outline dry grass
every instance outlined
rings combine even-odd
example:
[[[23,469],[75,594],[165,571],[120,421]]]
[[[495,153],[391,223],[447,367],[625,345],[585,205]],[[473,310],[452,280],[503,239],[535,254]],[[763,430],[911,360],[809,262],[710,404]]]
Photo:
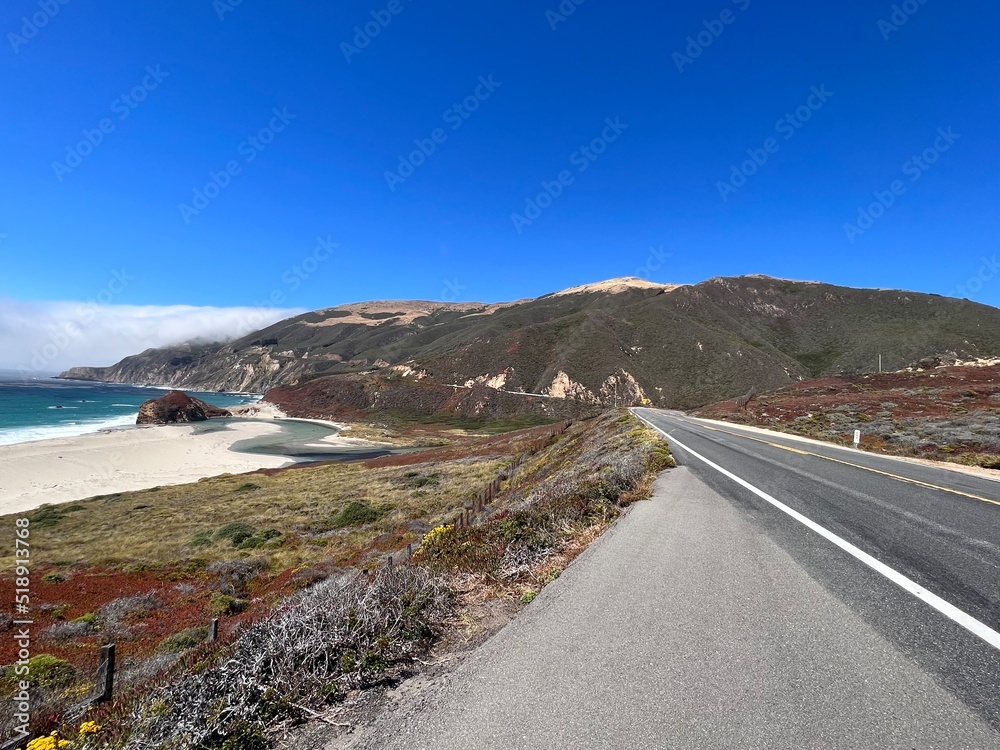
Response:
[[[220,645],[192,647],[173,669],[150,680],[164,664],[162,653],[145,664],[145,678],[93,715],[106,729],[80,747],[263,748],[298,721],[367,687],[400,678],[415,666],[415,658],[441,637],[474,637],[486,627],[482,614],[493,611],[496,628],[510,604],[527,603],[617,518],[627,505],[647,495],[652,475],[673,463],[668,448],[657,434],[626,413],[616,412],[572,426],[546,444],[534,433],[485,439],[462,455],[400,466],[336,464],[283,472],[220,477],[185,486],[90,500],[39,511],[33,541],[36,561],[77,560],[84,563],[164,565],[194,559],[216,561],[196,568],[202,578],[214,576],[210,590],[230,603],[254,597],[254,581],[263,570],[284,570],[269,586],[311,569],[291,571],[295,565],[359,565],[363,554],[397,548],[451,515],[525,449],[525,441],[541,447],[504,485],[496,504],[485,510],[478,526],[434,534],[406,566],[336,576],[280,603],[253,598],[270,612],[246,619]],[[126,630],[139,614],[162,612],[163,580],[155,581],[156,593],[141,589],[103,604],[93,618],[100,628],[116,623]],[[180,650],[197,641],[186,620],[158,640],[160,652]],[[70,578],[53,586],[77,586],[83,573],[64,567]],[[59,724],[58,707],[53,703],[50,725]]]
[[[36,568],[59,563],[107,567],[139,562],[156,567],[193,559],[215,560],[265,556],[280,570],[320,560],[347,563],[382,534],[405,534],[407,521],[417,519],[432,524],[463,505],[471,495],[494,478],[506,460],[484,457],[387,468],[370,468],[357,464],[334,464],[278,473],[270,477],[262,474],[217,477],[191,484],[95,498],[36,511],[32,556]],[[220,529],[237,520],[255,529],[258,547],[238,549],[230,539],[216,537]],[[354,525],[341,523],[343,511],[353,503],[362,503],[378,512],[378,521]],[[0,563],[11,570],[14,560],[5,558]]]

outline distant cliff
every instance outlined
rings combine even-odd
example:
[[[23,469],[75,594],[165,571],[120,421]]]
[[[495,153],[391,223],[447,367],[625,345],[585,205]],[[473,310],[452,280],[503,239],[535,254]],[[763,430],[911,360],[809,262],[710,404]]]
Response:
[[[636,279],[615,280],[506,304],[407,302],[369,302],[322,310],[286,320],[239,340],[219,345],[190,345],[145,351],[108,368],[74,368],[63,377],[194,389],[263,392],[278,386],[295,386],[321,376],[366,373],[441,384],[482,385],[505,391],[523,391],[606,405],[649,402],[656,406],[687,408],[740,395],[754,388],[762,392],[810,377],[875,370],[881,354],[885,369],[899,369],[920,358],[949,352],[964,357],[1000,356],[1000,310],[968,301],[906,291],[858,289],[756,276],[714,279],[688,286],[654,284]]]

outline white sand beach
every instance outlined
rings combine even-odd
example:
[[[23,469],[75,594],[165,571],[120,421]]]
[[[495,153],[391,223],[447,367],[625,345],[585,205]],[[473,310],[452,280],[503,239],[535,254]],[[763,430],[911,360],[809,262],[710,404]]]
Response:
[[[233,421],[227,430],[197,435],[192,425],[174,425],[138,428],[5,446],[0,446],[0,515],[23,512],[47,503],[60,503],[98,495],[188,482],[225,473],[243,473],[262,468],[277,468],[291,463],[288,459],[277,456],[237,453],[228,449],[237,441],[280,432],[281,424],[256,421]]]

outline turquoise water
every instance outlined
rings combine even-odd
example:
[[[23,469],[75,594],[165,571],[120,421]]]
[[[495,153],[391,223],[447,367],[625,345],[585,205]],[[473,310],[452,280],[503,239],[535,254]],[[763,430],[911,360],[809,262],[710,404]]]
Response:
[[[26,380],[16,375],[6,376],[0,372],[0,445],[86,434],[109,428],[120,428],[135,424],[139,407],[143,401],[163,395],[166,389],[60,380],[44,378]],[[201,393],[194,391],[185,391],[216,406],[227,407],[254,402],[258,397],[238,394]]]

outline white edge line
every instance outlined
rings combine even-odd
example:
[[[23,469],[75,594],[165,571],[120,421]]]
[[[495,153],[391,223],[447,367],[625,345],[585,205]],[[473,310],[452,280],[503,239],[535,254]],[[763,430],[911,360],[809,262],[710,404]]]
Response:
[[[894,461],[907,465],[947,471],[967,477],[996,482],[1000,482],[1000,476],[990,476],[966,471],[969,467],[956,463],[931,459],[922,459],[917,457],[901,456],[856,449],[848,446],[807,437],[798,434],[720,420],[690,416],[686,414],[682,417],[695,423],[708,423],[734,429],[741,435],[745,434],[748,437],[756,435],[761,439],[768,437],[783,438],[796,442],[800,442],[818,447],[837,449],[853,455],[862,455]]]
[[[900,573],[813,521],[693,450],[639,414],[635,415],[666,437],[672,443],[745,488],[837,546],[886,578],[1000,651],[1000,634],[978,620],[936,595],[928,591],[906,576]]]

